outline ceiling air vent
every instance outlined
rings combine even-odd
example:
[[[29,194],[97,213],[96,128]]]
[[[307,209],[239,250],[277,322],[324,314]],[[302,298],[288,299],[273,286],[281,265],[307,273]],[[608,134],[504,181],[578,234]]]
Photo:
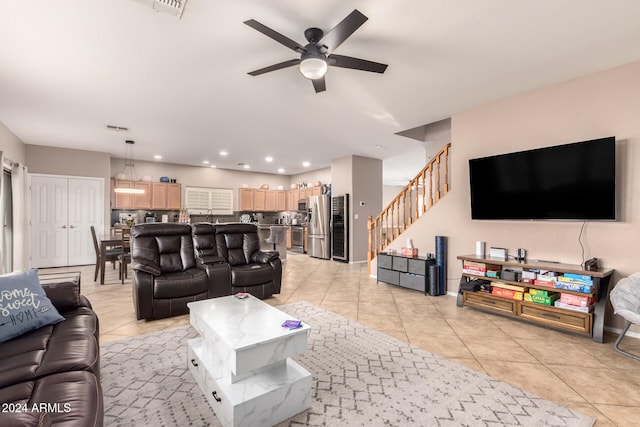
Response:
[[[136,2],[144,4],[160,12],[164,12],[181,18],[185,5],[188,0],[135,0]]]

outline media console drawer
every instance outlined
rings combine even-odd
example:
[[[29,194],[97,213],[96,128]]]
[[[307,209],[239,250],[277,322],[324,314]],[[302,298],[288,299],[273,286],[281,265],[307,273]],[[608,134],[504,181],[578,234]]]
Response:
[[[534,319],[542,323],[567,329],[577,332],[585,333],[591,335],[592,315],[588,313],[575,312],[566,310],[562,310],[527,302],[520,302],[518,305],[518,315],[524,319]]]
[[[517,301],[495,296],[482,292],[466,292],[465,290],[463,297],[464,304],[478,308],[487,309],[504,314],[512,316],[516,316],[516,305]]]

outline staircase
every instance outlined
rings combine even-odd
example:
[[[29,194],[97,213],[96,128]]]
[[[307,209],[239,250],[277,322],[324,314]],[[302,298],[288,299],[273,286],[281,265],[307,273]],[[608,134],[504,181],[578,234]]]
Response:
[[[368,245],[368,273],[371,274],[371,262],[378,252],[382,251],[446,194],[449,190],[449,150],[452,144],[448,143],[428,163],[382,211],[376,218],[369,216],[368,221],[369,240]]]

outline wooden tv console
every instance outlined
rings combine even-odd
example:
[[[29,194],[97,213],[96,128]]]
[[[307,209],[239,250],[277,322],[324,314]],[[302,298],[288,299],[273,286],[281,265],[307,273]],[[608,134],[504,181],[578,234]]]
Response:
[[[530,268],[553,271],[559,273],[570,273],[591,276],[594,284],[594,291],[590,294],[560,289],[556,289],[545,286],[479,276],[471,274],[463,273],[461,279],[457,302],[458,307],[468,306],[489,312],[544,325],[552,328],[569,331],[590,336],[596,342],[603,342],[603,335],[605,310],[608,299],[609,286],[614,270],[610,269],[599,269],[595,271],[584,270],[581,265],[564,264],[560,263],[528,260],[520,261],[470,255],[461,255],[456,258],[463,262],[468,261],[497,265],[502,267]],[[491,280],[508,284],[543,290],[550,290],[584,296],[592,296],[596,302],[592,312],[587,313],[498,296],[481,291],[475,292],[462,290],[462,285],[474,279],[480,279]]]

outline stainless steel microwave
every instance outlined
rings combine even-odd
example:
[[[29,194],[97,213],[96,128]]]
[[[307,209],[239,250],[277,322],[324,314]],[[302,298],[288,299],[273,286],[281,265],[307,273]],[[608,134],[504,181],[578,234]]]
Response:
[[[305,212],[309,211],[308,210],[309,199],[300,199],[298,202],[298,211]]]

